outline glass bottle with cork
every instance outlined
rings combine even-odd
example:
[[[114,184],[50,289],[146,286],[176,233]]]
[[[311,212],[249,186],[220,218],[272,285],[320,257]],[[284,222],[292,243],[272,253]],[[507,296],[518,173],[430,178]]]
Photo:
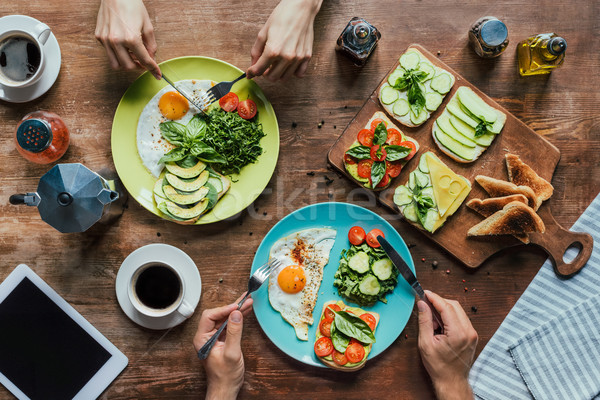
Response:
[[[479,19],[472,25],[469,31],[469,42],[476,54],[483,58],[493,58],[499,56],[507,47],[509,43],[508,36],[508,30],[505,24],[497,18],[492,16],[487,16]]]
[[[536,35],[520,42],[517,47],[519,71],[521,76],[525,76],[545,74],[549,74],[555,69],[560,67],[564,61],[567,44],[565,39],[553,33],[545,33]]]
[[[361,66],[365,64],[368,58],[376,46],[381,37],[381,33],[372,25],[362,18],[354,17],[349,22],[339,37],[337,41],[336,49],[351,58],[355,64]]]

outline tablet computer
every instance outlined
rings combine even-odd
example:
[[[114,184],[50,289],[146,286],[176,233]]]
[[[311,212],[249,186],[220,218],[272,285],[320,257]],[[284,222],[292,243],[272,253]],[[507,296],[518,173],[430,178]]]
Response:
[[[129,363],[127,357],[121,352],[80,314],[26,265],[20,264],[0,285],[0,382],[19,399],[92,399],[98,397]]]

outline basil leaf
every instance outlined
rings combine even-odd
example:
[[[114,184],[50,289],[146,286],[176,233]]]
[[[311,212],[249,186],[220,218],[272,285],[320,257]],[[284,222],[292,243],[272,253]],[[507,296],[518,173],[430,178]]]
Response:
[[[191,149],[191,154],[198,158],[199,160],[210,163],[227,163],[226,159],[216,152],[216,150],[201,141],[196,141]]]
[[[375,145],[381,145],[385,143],[387,139],[387,129],[384,123],[382,122],[375,127],[373,143]]]
[[[422,71],[418,70],[420,71],[413,71],[413,75],[416,81],[421,82],[422,82],[426,79],[428,74],[426,72]]]
[[[174,121],[167,121],[159,124],[160,131],[163,138],[164,138],[170,143],[177,146],[181,145],[186,137],[186,126]]]
[[[350,342],[350,338],[335,328],[335,322],[331,322],[330,336],[334,347],[339,353],[344,353]]]
[[[358,317],[345,311],[336,311],[334,321],[337,330],[346,335],[352,338],[354,338],[365,344],[375,343],[375,338],[373,333],[367,323]]]
[[[397,79],[395,84],[392,87],[398,90],[403,91],[409,86],[409,82],[404,76]]]
[[[377,161],[379,162],[374,162],[371,168],[371,174],[372,188],[375,188],[383,178],[385,174],[386,170],[386,166],[385,161]]]
[[[476,126],[475,131],[475,136],[476,138],[481,136],[487,133],[488,131],[488,125],[486,122],[482,121]]]
[[[187,155],[186,149],[181,147],[178,147],[173,149],[167,153],[159,160],[159,164],[161,163],[179,161],[185,158]]]
[[[176,162],[178,163],[176,164],[183,168],[190,168],[195,166],[198,162],[197,158],[194,156],[190,154],[189,153],[186,157]]]
[[[427,208],[431,208],[434,207],[434,204],[433,200],[429,197],[421,197],[420,200],[420,204]]]
[[[208,166],[205,168],[209,173],[209,177],[219,178],[219,179],[221,178],[219,174],[214,171],[210,166]]]
[[[215,206],[218,201],[218,193],[213,185],[209,183],[207,183],[203,186],[206,186],[209,190],[206,196],[208,200],[208,204],[207,209],[211,209]]]
[[[192,140],[200,137],[206,130],[207,125],[205,121],[199,116],[201,114],[196,114],[189,122],[186,127],[187,129],[188,137]]]
[[[407,96],[410,105],[413,110],[414,114],[418,116],[421,111],[425,105],[425,98],[423,93],[420,87],[416,84],[409,87]]]
[[[371,158],[370,157],[370,148],[366,146],[358,146],[348,149],[345,153],[349,155],[360,160],[367,159]]]
[[[390,145],[385,147],[387,154],[386,160],[391,161],[397,161],[402,159],[408,156],[412,150],[411,148],[403,146],[397,145]]]

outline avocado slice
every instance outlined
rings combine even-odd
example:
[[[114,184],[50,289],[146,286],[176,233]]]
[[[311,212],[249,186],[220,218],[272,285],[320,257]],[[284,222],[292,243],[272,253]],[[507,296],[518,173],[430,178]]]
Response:
[[[170,185],[163,185],[163,191],[167,199],[177,204],[182,205],[189,205],[194,204],[201,200],[205,198],[208,192],[208,188],[203,187],[196,191],[185,194],[178,192],[175,188]]]
[[[166,199],[166,195],[164,194],[163,187],[163,179],[158,179],[155,184],[153,190],[154,195],[160,197],[158,198]]]
[[[206,209],[208,205],[208,199],[204,199],[193,207],[189,208],[185,208],[181,207],[174,203],[168,200],[166,200],[158,205],[159,210],[168,217],[175,220],[180,221],[185,221],[190,220],[196,218],[202,214]]]
[[[165,176],[167,182],[176,189],[187,192],[193,192],[198,190],[206,183],[209,178],[209,171],[205,170],[193,180],[184,180],[180,178],[176,175],[170,173],[166,173]]]
[[[183,168],[175,163],[166,163],[165,166],[168,172],[177,176],[183,178],[187,179],[197,177],[201,172],[205,170],[206,164],[201,161],[198,161],[197,164],[190,168]]]
[[[457,91],[457,97],[461,104],[472,114],[476,117],[488,123],[493,124],[498,118],[498,116],[493,108],[483,101],[473,90],[466,86],[461,86]]]

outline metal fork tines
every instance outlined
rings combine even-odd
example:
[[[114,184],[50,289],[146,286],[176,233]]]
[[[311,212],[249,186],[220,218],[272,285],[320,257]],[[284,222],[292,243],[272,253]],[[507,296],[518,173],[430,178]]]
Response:
[[[276,270],[281,264],[278,259],[272,258],[271,260],[257,269],[252,275],[249,280],[247,293],[245,295],[238,304],[237,310],[240,310],[246,300],[250,294],[260,288],[262,285],[270,275],[272,271]],[[218,338],[228,324],[228,318],[202,347],[198,352],[198,357],[201,359],[206,359]]]
[[[187,100],[190,104],[194,105],[194,107],[199,110],[198,111],[203,113],[204,111],[208,106],[205,101],[201,99],[202,100],[202,104],[199,103],[195,101],[192,97],[175,86],[175,85],[163,72],[162,74],[162,78],[172,87]]]
[[[207,106],[218,100],[224,96],[231,91],[232,86],[238,81],[246,77],[246,73],[244,73],[233,81],[229,81],[221,82],[209,89],[202,97],[202,102],[206,104]]]

